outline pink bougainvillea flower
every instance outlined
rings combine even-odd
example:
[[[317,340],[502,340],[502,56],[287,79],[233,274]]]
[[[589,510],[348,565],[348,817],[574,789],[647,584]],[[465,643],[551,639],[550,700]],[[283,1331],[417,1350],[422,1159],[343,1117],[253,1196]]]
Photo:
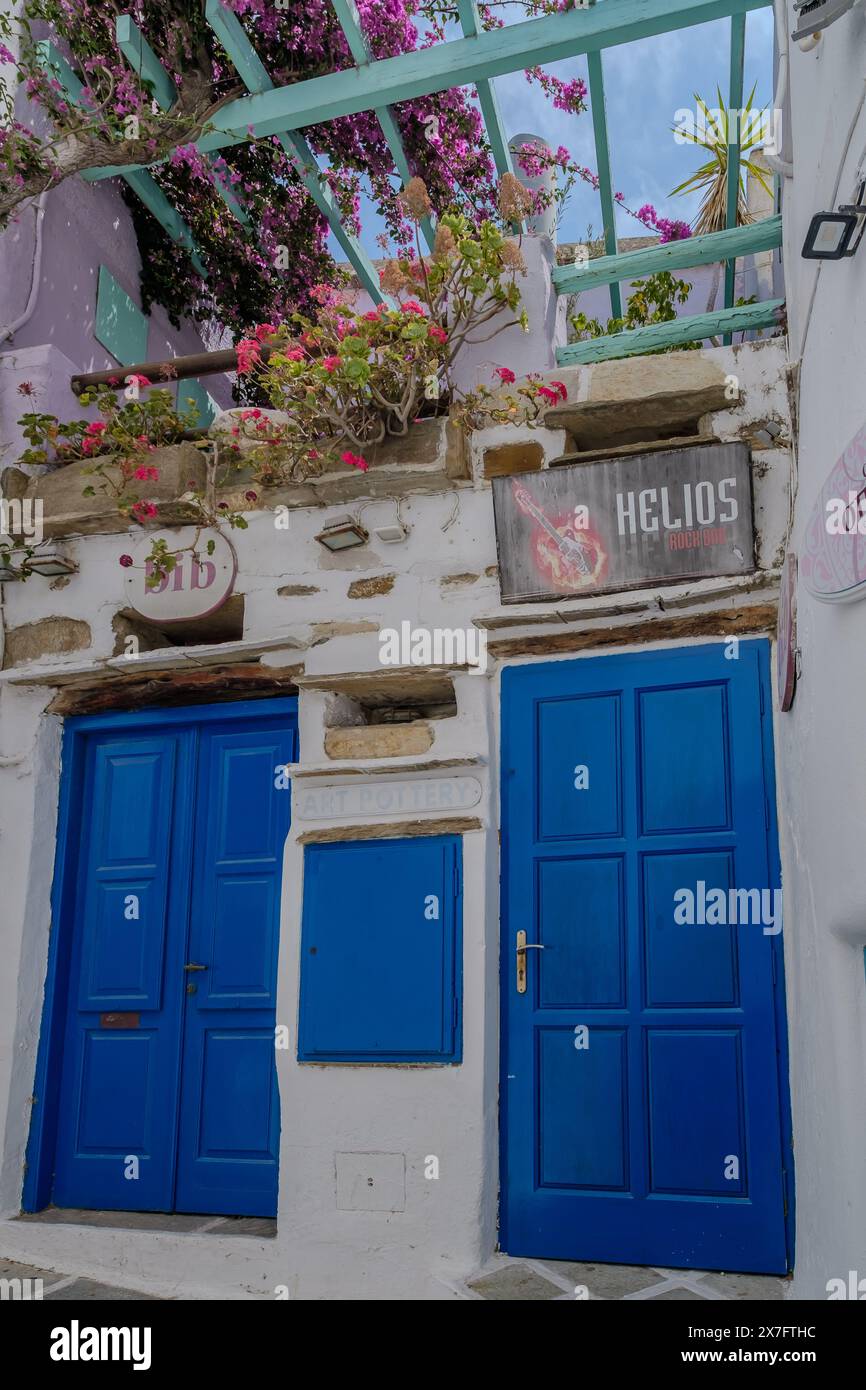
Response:
[[[254,338],[240,339],[236,346],[237,362],[237,371],[240,376],[250,372],[260,359],[260,343]]]
[[[122,554],[119,558],[119,563],[122,567],[127,568],[133,566],[133,557],[128,554]]]
[[[341,454],[341,460],[348,465],[352,466],[362,471],[368,471],[368,463],[364,458],[349,451],[346,451]]]
[[[503,384],[511,384],[515,382],[516,378],[514,371],[506,367],[501,367],[496,369],[496,373]]]
[[[550,383],[552,388],[554,388],[558,393],[561,400],[566,402],[567,398],[567,388],[563,382],[554,380]]]
[[[342,360],[338,355],[329,355],[324,358],[322,364],[325,369],[329,372],[332,372],[341,366]]]

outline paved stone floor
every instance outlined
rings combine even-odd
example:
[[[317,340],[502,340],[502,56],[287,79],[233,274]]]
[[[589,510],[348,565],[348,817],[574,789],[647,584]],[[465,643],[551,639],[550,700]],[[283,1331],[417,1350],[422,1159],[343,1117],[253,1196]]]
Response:
[[[55,1272],[0,1258],[0,1281],[21,1280],[22,1284],[18,1287],[5,1283],[0,1286],[0,1300],[20,1298],[34,1300],[40,1297],[43,1301],[114,1300],[159,1301],[155,1296],[98,1282],[84,1277],[61,1275]],[[41,1294],[38,1286],[36,1280],[42,1280]]]
[[[523,1259],[497,1256],[463,1286],[453,1286],[462,1298],[487,1301],[563,1301],[577,1298],[593,1300],[726,1301],[779,1301],[784,1300],[787,1281],[777,1277],[616,1265]]]
[[[14,1219],[27,1223],[70,1224],[93,1227],[191,1233],[275,1237],[277,1229],[276,1219],[248,1217],[224,1217],[209,1215],[149,1212],[124,1212],[49,1207],[35,1214],[21,1214]]]

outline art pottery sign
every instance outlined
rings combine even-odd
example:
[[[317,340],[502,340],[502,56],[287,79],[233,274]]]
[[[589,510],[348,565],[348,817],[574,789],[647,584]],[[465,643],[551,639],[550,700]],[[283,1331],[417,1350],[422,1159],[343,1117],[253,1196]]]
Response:
[[[865,425],[851,441],[832,469],[815,503],[806,525],[799,571],[808,589],[819,601],[842,602],[866,596],[866,431]]]
[[[370,782],[358,780],[350,784],[309,788],[295,784],[295,813],[301,820],[333,819],[351,816],[464,810],[478,804],[482,794],[481,784],[476,777],[464,776],[444,778],[424,778]]]
[[[749,453],[746,445],[731,443],[551,467],[540,472],[492,480],[502,599],[505,603],[592,595],[703,577],[745,574],[755,569]]]
[[[220,608],[232,593],[237,570],[236,555],[230,542],[219,530],[189,527],[173,532],[145,532],[130,547],[134,565],[126,570],[125,583],[128,604],[149,621],[162,625],[206,617]],[[176,568],[151,588],[145,583],[151,572],[148,557],[153,539],[164,539],[170,550],[178,553]],[[185,548],[194,545],[194,550]]]

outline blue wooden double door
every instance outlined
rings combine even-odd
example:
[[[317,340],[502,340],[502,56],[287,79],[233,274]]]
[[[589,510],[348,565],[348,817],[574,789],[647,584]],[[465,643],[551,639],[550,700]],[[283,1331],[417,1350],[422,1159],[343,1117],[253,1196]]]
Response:
[[[790,1179],[785,1038],[773,790],[767,643],[744,641],[512,668],[503,674],[503,1124],[501,1244],[511,1255],[760,1272],[787,1270],[786,1218]]]
[[[267,700],[166,711],[157,716],[120,715],[101,723],[78,720],[68,733],[78,773],[67,816],[74,870],[61,926],[69,941],[64,982],[66,1017],[58,1103],[52,1200],[58,1206],[254,1215],[276,1214],[279,1110],[275,1070],[275,1006],[282,858],[290,811],[290,792],[279,770],[296,757],[296,721],[293,701]]]

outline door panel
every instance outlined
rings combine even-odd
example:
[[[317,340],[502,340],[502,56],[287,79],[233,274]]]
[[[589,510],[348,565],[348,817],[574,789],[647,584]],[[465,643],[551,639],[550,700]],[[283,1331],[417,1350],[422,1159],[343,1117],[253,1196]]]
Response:
[[[518,1255],[774,1272],[787,1269],[775,979],[781,969],[779,943],[763,921],[735,916],[730,889],[771,890],[771,852],[761,713],[767,646],[743,641],[734,660],[724,644],[513,668],[503,675],[503,1249]],[[544,948],[526,952],[527,992],[516,990],[516,931]],[[691,893],[697,921],[674,917],[683,889]]]
[[[180,958],[185,930],[188,871],[183,850],[191,801],[191,748],[188,740],[176,733],[100,735],[89,741],[80,823],[82,845],[72,949],[70,998],[63,1066],[53,1198],[55,1205],[145,1210],[171,1210],[177,1114],[169,1099],[177,1093],[181,1020]],[[133,1015],[135,1027],[114,1027],[112,1014]]]
[[[246,721],[242,727],[216,725],[201,732],[197,799],[202,810],[197,821],[188,962],[207,966],[186,976],[193,993],[187,993],[176,1210],[274,1215],[276,1211],[279,1133],[279,1107],[274,1056],[276,981],[283,849],[289,826],[290,791],[275,786],[275,769],[295,759],[295,733],[285,720]]]

